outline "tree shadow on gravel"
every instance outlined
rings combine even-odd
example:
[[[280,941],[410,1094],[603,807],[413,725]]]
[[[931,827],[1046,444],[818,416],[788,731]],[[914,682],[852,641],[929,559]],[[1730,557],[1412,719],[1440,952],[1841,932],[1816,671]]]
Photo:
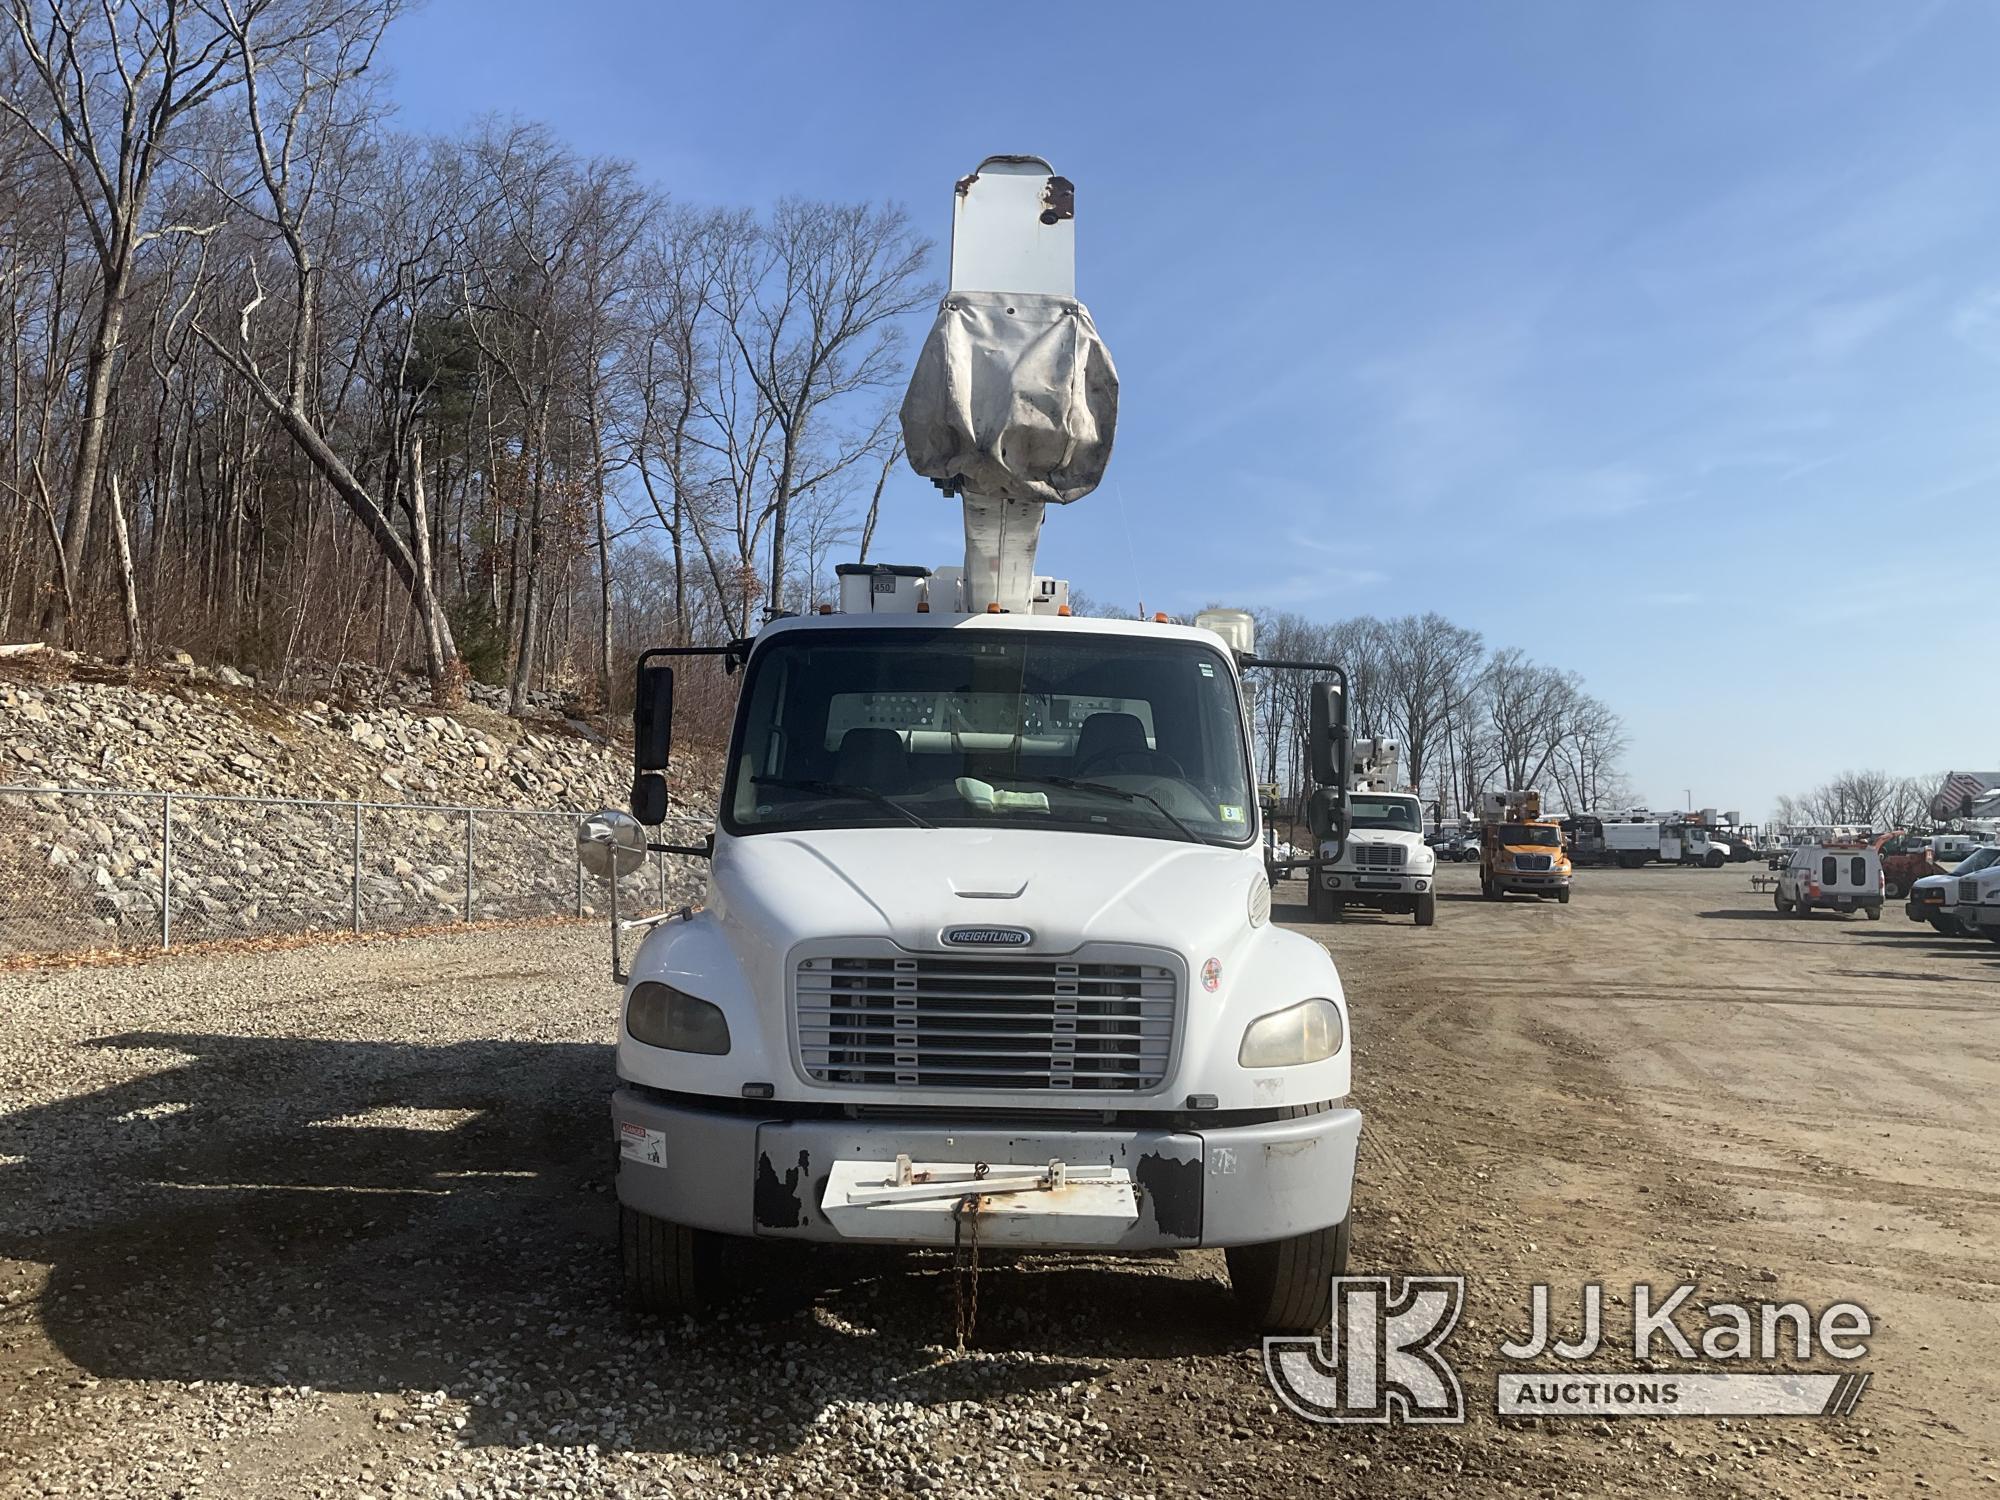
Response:
[[[691,1453],[788,1450],[847,1402],[988,1400],[1076,1381],[1117,1358],[1237,1351],[1249,1345],[1217,1280],[1166,1276],[1168,1261],[989,1255],[978,1282],[979,1316],[970,1356],[954,1359],[954,1278],[949,1254],[732,1241],[731,1266],[744,1293],[709,1316],[664,1327],[620,1310],[607,1091],[613,1069],[608,1045],[498,1041],[439,1045],[134,1033],[102,1040],[148,1070],[126,1083],[0,1116],[0,1256],[50,1265],[46,1294],[32,1312],[60,1352],[90,1375],[109,1380],[231,1383],[381,1394],[445,1392],[467,1419],[459,1440],[476,1444],[585,1443]]]

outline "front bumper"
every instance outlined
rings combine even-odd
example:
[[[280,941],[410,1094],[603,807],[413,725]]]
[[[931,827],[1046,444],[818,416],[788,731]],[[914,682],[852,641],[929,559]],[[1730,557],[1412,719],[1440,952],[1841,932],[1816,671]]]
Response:
[[[1263,1243],[1338,1224],[1349,1214],[1361,1115],[1346,1107],[1297,1118],[1205,1129],[1039,1124],[1033,1119],[965,1124],[925,1117],[862,1120],[769,1118],[620,1087],[612,1096],[613,1137],[619,1144],[617,1187],[620,1203],[654,1217],[727,1234],[832,1241],[845,1239],[820,1209],[828,1173],[838,1160],[978,1161],[1001,1166],[1045,1167],[1050,1160],[1125,1168],[1138,1192],[1139,1219],[1113,1243],[1065,1239],[1062,1220],[1048,1219],[1048,1236],[1030,1241],[1036,1248],[1144,1251]],[[890,1242],[949,1245],[951,1237],[927,1234]]]
[[[1491,878],[1501,891],[1512,893],[1543,894],[1553,893],[1570,887],[1572,878],[1568,872],[1527,872],[1500,870]]]
[[[1409,897],[1433,891],[1435,887],[1433,872],[1408,873],[1342,869],[1323,870],[1320,878],[1323,888],[1352,900],[1366,900],[1372,897]]]

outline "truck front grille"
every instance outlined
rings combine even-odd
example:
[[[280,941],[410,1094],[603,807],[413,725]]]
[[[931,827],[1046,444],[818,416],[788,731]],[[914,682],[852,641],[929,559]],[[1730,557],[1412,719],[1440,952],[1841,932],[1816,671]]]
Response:
[[[1965,879],[1958,882],[1958,901],[1962,903],[1977,903],[1979,898],[1978,883],[1970,879]]]
[[[1357,843],[1352,846],[1353,865],[1359,869],[1399,869],[1405,866],[1407,851],[1401,844]]]
[[[1175,969],[1156,963],[1091,961],[1088,950],[1071,957],[918,954],[891,948],[880,954],[805,957],[794,972],[794,1040],[805,1075],[824,1084],[870,1088],[1148,1091],[1164,1082],[1172,1053],[1180,987]]]
[[[1515,856],[1515,865],[1517,869],[1526,872],[1546,872],[1552,868],[1552,856],[1544,854],[1520,854]]]

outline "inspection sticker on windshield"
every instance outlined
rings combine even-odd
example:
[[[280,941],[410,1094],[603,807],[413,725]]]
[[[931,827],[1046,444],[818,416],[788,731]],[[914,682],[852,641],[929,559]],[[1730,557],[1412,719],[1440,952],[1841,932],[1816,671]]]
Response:
[[[1221,821],[1232,823],[1240,823],[1244,821],[1244,810],[1241,805],[1227,804],[1219,804],[1218,813]]]
[[[620,1152],[622,1158],[654,1166],[665,1166],[664,1131],[649,1129],[634,1123],[621,1123],[619,1128]]]

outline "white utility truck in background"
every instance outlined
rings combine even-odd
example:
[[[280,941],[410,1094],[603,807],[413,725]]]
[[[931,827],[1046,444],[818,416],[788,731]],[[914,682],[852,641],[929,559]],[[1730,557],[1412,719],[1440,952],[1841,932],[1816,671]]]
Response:
[[[1396,741],[1362,739],[1353,742],[1348,801],[1350,837],[1323,844],[1308,883],[1308,902],[1313,915],[1323,920],[1337,918],[1346,906],[1360,906],[1413,915],[1417,927],[1434,925],[1436,908],[1435,853],[1425,840],[1423,808],[1417,793],[1399,788],[1400,746]]]
[[[1352,1051],[1341,979],[1322,945],[1272,924],[1241,674],[1248,665],[1309,670],[1315,834],[1337,843],[1346,829],[1346,677],[1334,664],[1260,662],[1243,613],[1213,610],[1192,624],[1071,617],[1063,585],[1033,572],[1044,509],[1089,494],[1109,461],[1118,392],[1112,362],[1073,286],[1073,186],[1037,157],[994,157],[957,184],[949,291],[918,359],[901,417],[911,464],[964,506],[963,569],[873,568],[843,575],[841,609],[771,620],[750,641],[648,651],[638,664],[633,812],[586,819],[579,847],[599,874],[635,866],[648,847],[709,858],[702,908],[647,922],[626,976],[612,1108],[626,1293],[637,1308],[673,1313],[701,1303],[736,1237],[966,1248],[1138,1252],[1219,1246],[1248,1316],[1263,1328],[1306,1332],[1324,1324],[1345,1259],[1360,1114],[1348,1105]],[[643,827],[664,821],[675,656],[715,654],[741,679],[715,829],[700,846],[649,844]]]

